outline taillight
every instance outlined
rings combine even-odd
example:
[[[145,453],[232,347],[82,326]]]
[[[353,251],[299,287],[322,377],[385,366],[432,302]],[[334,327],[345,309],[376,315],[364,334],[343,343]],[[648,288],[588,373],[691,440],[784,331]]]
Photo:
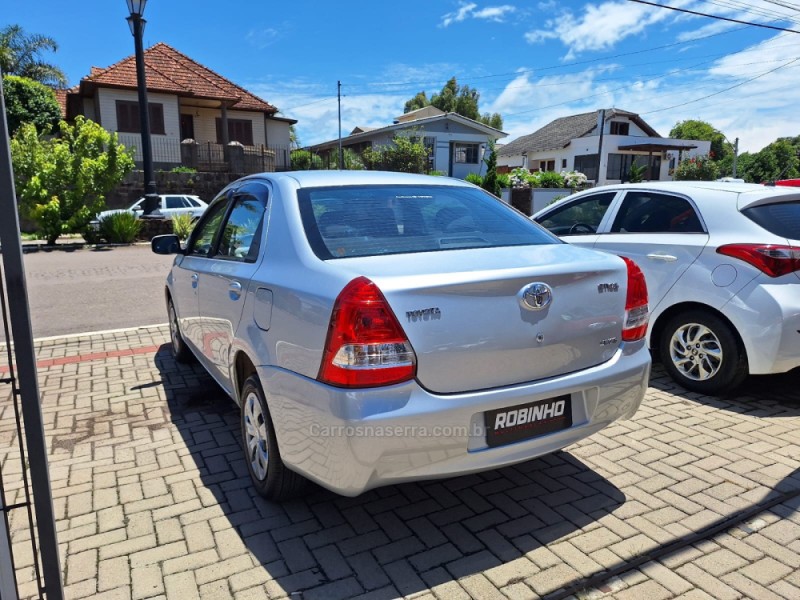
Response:
[[[627,268],[627,290],[624,321],[621,337],[623,341],[636,341],[645,337],[648,326],[649,318],[648,295],[646,281],[643,273],[637,264],[628,257],[620,257],[625,261]]]
[[[318,380],[340,387],[372,387],[394,384],[409,380],[415,376],[416,358],[413,349],[396,317],[378,287],[366,277],[359,277],[347,284],[334,304]]]
[[[759,244],[729,244],[717,248],[717,253],[740,259],[755,267],[770,277],[779,277],[795,271],[800,271],[800,249],[785,245]]]

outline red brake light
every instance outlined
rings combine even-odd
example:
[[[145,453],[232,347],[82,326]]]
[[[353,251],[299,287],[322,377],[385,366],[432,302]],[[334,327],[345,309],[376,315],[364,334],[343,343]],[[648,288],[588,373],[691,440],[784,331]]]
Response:
[[[621,257],[625,262],[627,267],[627,291],[622,340],[627,341],[636,341],[644,338],[647,332],[649,318],[648,295],[645,277],[638,265],[631,258]]]
[[[378,287],[366,277],[359,277],[347,284],[334,304],[318,380],[340,387],[372,387],[394,384],[413,379],[416,371],[416,359],[413,349],[396,317]]]
[[[729,244],[717,248],[717,253],[740,259],[755,267],[770,277],[779,277],[800,270],[800,249],[785,245],[757,244]]]

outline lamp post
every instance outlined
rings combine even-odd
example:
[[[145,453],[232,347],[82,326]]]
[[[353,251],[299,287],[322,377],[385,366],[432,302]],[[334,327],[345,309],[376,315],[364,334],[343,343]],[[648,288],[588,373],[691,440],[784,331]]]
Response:
[[[154,178],[150,130],[149,111],[146,82],[143,43],[142,39],[146,22],[143,15],[147,0],[126,0],[130,14],[127,18],[135,43],[135,57],[137,76],[138,97],[144,179],[145,191],[145,199],[143,216],[149,216],[159,208],[159,199]]]

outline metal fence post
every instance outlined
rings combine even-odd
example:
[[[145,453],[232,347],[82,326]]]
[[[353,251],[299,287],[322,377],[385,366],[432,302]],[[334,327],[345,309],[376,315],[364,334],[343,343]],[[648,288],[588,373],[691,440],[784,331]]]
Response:
[[[23,260],[21,242],[2,83],[0,76],[0,243],[2,247],[2,262],[8,291],[8,305],[11,324],[11,338],[15,358],[24,423],[35,509],[46,596],[48,600],[62,600],[63,592],[56,529],[48,467],[48,459],[41,406]]]

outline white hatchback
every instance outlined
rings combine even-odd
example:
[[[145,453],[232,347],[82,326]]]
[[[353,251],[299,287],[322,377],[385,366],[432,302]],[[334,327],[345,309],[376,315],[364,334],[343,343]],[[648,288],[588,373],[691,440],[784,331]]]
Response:
[[[652,182],[598,187],[568,197],[533,215],[534,220],[573,245],[602,250],[633,259],[644,271],[649,292],[651,316],[647,339],[673,379],[689,390],[714,394],[723,393],[738,385],[747,374],[774,374],[800,367],[800,190],[727,182]]]

